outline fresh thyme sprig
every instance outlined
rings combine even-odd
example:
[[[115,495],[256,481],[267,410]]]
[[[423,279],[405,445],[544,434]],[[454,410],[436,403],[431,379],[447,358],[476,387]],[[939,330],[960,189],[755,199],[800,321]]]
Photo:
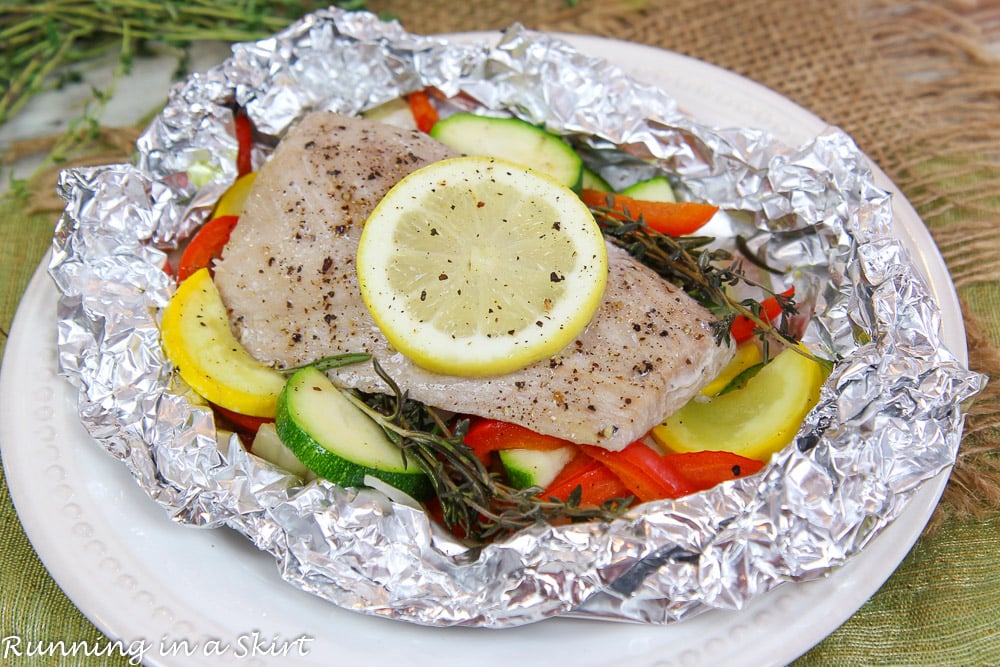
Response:
[[[755,326],[755,333],[766,343],[771,337],[811,358],[812,354],[800,346],[788,327],[789,317],[798,313],[794,299],[791,295],[775,294],[746,275],[741,264],[725,249],[708,247],[714,239],[710,237],[674,237],[656,232],[647,226],[642,216],[632,217],[627,208],[621,209],[613,207],[613,195],[609,195],[606,207],[591,207],[591,211],[606,237],[668,281],[683,289],[719,318],[711,325],[716,344],[728,344],[730,327],[737,316],[746,316]],[[785,315],[777,326],[762,316],[761,304],[754,299],[736,300],[724,288],[742,283],[757,287],[774,296]]]
[[[377,423],[385,432],[428,476],[436,492],[445,524],[474,544],[542,522],[587,520],[597,518],[609,520],[621,515],[631,502],[629,498],[615,499],[599,507],[580,507],[578,496],[572,496],[566,501],[540,498],[538,488],[516,489],[503,482],[499,475],[489,470],[463,441],[469,425],[468,419],[459,419],[453,426],[437,409],[409,399],[382,367],[373,359],[374,370],[390,389],[391,394],[364,394],[351,390],[343,390],[348,399]]]
[[[16,115],[35,95],[85,80],[84,69],[93,63],[112,61],[113,69],[110,80],[103,88],[92,86],[79,116],[70,119],[65,130],[36,152],[45,159],[31,175],[16,178],[6,165],[14,163],[25,142],[17,142],[0,156],[0,177],[9,182],[10,189],[4,196],[12,195],[30,202],[30,208],[39,210],[62,209],[63,203],[47,194],[53,191],[54,171],[69,163],[104,163],[127,158],[134,140],[124,146],[106,141],[109,129],[103,125],[104,112],[122,78],[131,71],[138,58],[164,50],[177,55],[176,79],[188,74],[192,45],[198,42],[240,42],[264,38],[285,27],[305,13],[333,5],[346,10],[366,10],[365,0],[335,0],[328,2],[297,0],[263,3],[252,0],[176,0],[169,2],[151,2],[147,0],[49,0],[41,3],[15,2],[0,2],[0,127]],[[148,111],[156,112],[155,100]]]
[[[370,354],[366,353],[343,353],[322,358],[316,361],[299,366],[278,369],[280,373],[289,375],[297,371],[310,366],[324,372],[333,369],[340,368],[365,362],[372,358]]]
[[[346,9],[365,9],[364,0],[342,0],[331,2],[290,1],[261,4],[250,0],[189,0],[185,2],[151,2],[147,0],[99,0],[92,2],[73,0],[51,0],[43,3],[7,2],[0,7],[0,124],[7,121],[36,93],[82,78],[72,67],[117,50],[120,69],[126,71],[131,68],[134,57],[147,51],[150,44],[155,42],[179,50],[183,68],[191,44],[198,41],[246,41],[269,36],[306,12],[333,4]]]

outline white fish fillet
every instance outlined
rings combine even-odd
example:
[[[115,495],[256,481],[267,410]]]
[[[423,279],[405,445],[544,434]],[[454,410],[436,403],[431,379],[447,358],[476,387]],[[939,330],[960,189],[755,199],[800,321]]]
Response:
[[[681,290],[670,285],[618,248],[609,245],[609,281],[604,299],[588,328],[557,356],[509,374],[486,378],[463,378],[432,373],[417,366],[391,348],[374,323],[360,297],[354,263],[358,240],[366,217],[389,188],[411,170],[451,155],[450,149],[417,132],[323,112],[309,115],[283,140],[268,163],[260,171],[221,261],[215,266],[215,279],[238,337],[254,357],[278,367],[294,366],[344,352],[371,352],[409,397],[441,408],[513,422],[550,435],[620,451],[693,397],[731,359],[732,347],[714,345],[709,325],[713,317]],[[341,384],[367,391],[387,390],[369,363],[334,372]]]

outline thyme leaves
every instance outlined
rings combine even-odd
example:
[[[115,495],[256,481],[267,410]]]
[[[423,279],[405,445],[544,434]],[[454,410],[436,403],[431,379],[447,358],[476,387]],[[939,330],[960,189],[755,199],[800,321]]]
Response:
[[[156,46],[165,46],[179,53],[178,75],[184,74],[192,43],[210,41],[247,41],[264,38],[286,26],[304,13],[332,4],[348,10],[365,9],[363,0],[340,0],[333,3],[303,2],[256,3],[249,0],[197,0],[163,3],[140,0],[102,0],[91,2],[68,0],[35,3],[16,1],[4,3],[0,13],[0,114],[0,125],[4,124],[38,93],[81,79],[80,67],[103,56],[117,56],[118,66],[112,85],[132,69],[136,57],[154,52]],[[95,99],[107,97],[109,91],[93,90]]]
[[[674,237],[654,231],[647,226],[642,216],[633,217],[627,209],[614,208],[610,194],[605,206],[592,206],[591,210],[606,238],[629,253],[664,279],[681,288],[718,318],[710,324],[716,345],[730,344],[730,328],[737,317],[744,317],[754,324],[754,334],[760,338],[765,346],[773,339],[811,358],[812,354],[799,345],[787,324],[798,311],[792,294],[776,294],[748,276],[741,262],[728,250],[711,246],[715,238],[706,236],[688,236]],[[763,314],[760,302],[753,299],[736,299],[725,289],[741,283],[760,288],[776,299],[784,315],[777,325]]]
[[[318,370],[325,371],[331,370],[368,361],[373,358],[367,353],[343,353],[322,358],[318,360],[299,366],[277,369],[280,373],[288,375],[307,367],[314,367]]]
[[[390,389],[390,394],[365,394],[352,390],[344,390],[345,395],[354,405],[377,423],[394,443],[414,461],[429,478],[436,492],[444,524],[473,544],[481,544],[503,534],[510,533],[538,523],[598,519],[610,520],[621,515],[632,499],[614,499],[599,507],[580,507],[580,493],[571,494],[567,501],[539,497],[540,488],[517,489],[504,482],[500,474],[490,470],[463,441],[470,423],[466,417],[454,421],[437,409],[409,399],[374,358],[374,370]]]

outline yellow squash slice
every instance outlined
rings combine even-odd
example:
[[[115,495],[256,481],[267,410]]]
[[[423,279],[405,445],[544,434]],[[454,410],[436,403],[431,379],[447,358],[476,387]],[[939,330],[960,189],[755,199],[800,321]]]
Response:
[[[250,172],[238,178],[223,194],[220,198],[212,214],[213,218],[225,216],[239,216],[242,211],[243,205],[248,195],[256,177],[256,172]]]
[[[728,451],[753,459],[765,461],[774,453],[790,443],[807,414],[818,403],[820,390],[826,375],[826,367],[788,347],[779,353],[742,387],[711,398],[697,397],[650,432],[653,439],[668,451],[676,452],[711,451]]]
[[[164,352],[190,387],[210,402],[237,413],[258,417],[274,417],[277,400],[285,384],[284,376],[253,358],[236,339],[229,326],[226,309],[207,269],[202,268],[182,282],[164,310],[161,327],[161,335]]]

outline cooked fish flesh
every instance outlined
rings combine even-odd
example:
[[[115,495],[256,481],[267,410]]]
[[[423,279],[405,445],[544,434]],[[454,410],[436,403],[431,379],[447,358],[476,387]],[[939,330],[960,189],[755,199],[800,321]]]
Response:
[[[609,246],[609,279],[604,299],[588,327],[560,354],[509,374],[484,378],[448,376],[427,371],[392,349],[373,321],[361,299],[354,263],[360,232],[369,213],[393,184],[422,165],[451,156],[451,150],[423,134],[364,120],[317,111],[291,130],[259,173],[223,257],[215,267],[215,279],[238,337],[254,357],[277,367],[296,366],[340,353],[367,352],[376,357],[391,377],[412,398],[440,408],[513,422],[549,435],[620,451],[693,397],[730,359],[733,347],[715,345],[709,326],[714,317],[694,301],[617,247]],[[368,392],[388,390],[369,364],[331,371],[338,383]]]

